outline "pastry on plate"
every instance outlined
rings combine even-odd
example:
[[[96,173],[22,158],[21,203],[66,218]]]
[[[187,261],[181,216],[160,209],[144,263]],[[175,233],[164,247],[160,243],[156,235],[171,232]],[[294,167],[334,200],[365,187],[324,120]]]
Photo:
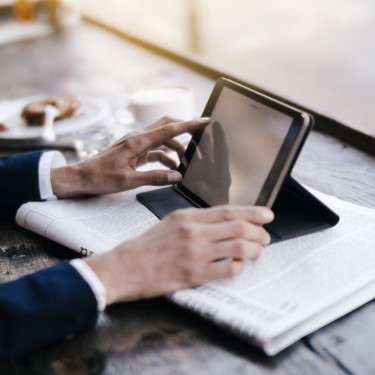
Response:
[[[56,121],[71,117],[80,106],[81,104],[78,99],[71,95],[62,95],[50,98],[45,100],[32,102],[28,104],[22,109],[21,116],[25,122],[27,126],[42,126],[45,122],[45,105],[51,105],[55,107],[59,110],[59,115],[55,119]]]

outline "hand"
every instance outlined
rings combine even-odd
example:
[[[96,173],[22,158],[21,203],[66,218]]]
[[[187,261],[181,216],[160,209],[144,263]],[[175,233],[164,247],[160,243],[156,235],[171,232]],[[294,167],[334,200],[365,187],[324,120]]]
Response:
[[[132,189],[145,185],[166,185],[176,183],[181,180],[181,175],[175,171],[177,164],[168,154],[161,150],[154,149],[163,145],[171,150],[176,151],[181,159],[185,150],[184,146],[173,138],[184,133],[191,132],[201,129],[208,124],[210,120],[205,118],[184,122],[175,122],[170,118],[166,117],[141,130],[129,133],[105,151],[83,162],[51,170],[52,189],[55,195],[60,198],[66,198],[86,194],[92,195],[113,193]],[[159,162],[172,170],[137,171],[137,168],[148,162]]]
[[[254,259],[260,256],[263,247],[270,243],[270,236],[261,225],[271,222],[274,214],[268,208],[262,207],[218,206],[213,208],[203,209],[188,209],[176,211],[139,237],[121,244],[111,252],[98,256],[84,259],[103,282],[107,292],[107,304],[124,301],[128,301],[164,295],[182,288],[196,286],[217,279],[231,277],[240,273],[244,266],[244,259]]]

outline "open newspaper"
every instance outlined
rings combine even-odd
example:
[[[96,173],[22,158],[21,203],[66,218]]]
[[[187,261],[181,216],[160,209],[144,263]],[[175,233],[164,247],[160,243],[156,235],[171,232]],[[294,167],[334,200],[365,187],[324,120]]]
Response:
[[[239,277],[209,283],[196,288],[186,289],[174,293],[169,297],[174,302],[193,311],[240,336],[257,346],[269,355],[274,355],[297,340],[367,302],[375,297],[375,211],[342,201],[334,197],[313,191],[315,195],[340,215],[341,219],[338,225],[332,229],[268,246],[259,260],[247,262],[245,269]],[[139,235],[158,222],[157,218],[136,200],[136,194],[147,189],[143,188],[129,192],[85,199],[53,201],[37,203],[27,203],[19,209],[16,220],[19,225],[85,255],[99,254],[109,250],[121,242]]]

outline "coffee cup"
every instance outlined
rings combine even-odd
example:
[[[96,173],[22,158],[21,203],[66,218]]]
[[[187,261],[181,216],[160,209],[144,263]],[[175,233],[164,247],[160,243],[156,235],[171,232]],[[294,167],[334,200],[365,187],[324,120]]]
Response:
[[[195,117],[194,93],[191,88],[183,86],[169,86],[165,87],[159,87],[140,90],[133,93],[130,97],[126,106],[115,109],[115,116],[117,121],[122,124],[130,125],[135,128],[140,128],[151,124],[163,116],[167,116],[178,119],[185,120],[189,120]]]

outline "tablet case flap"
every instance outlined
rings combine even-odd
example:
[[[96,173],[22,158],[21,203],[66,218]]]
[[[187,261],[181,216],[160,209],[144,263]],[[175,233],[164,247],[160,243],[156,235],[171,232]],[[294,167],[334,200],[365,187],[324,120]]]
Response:
[[[339,220],[338,216],[305,188],[292,178],[288,177],[282,187],[272,208],[275,214],[275,220],[271,223],[265,226],[271,235],[273,242],[276,242],[308,234],[331,227],[337,224]],[[172,187],[167,187],[138,194],[137,199],[159,218],[161,219],[176,210],[185,208],[194,207],[194,205]]]
[[[177,209],[181,209],[195,207],[194,205],[179,193],[171,186],[168,187],[154,190],[138,194],[137,197],[138,201],[148,208],[148,209],[160,219],[161,219]]]
[[[339,216],[335,213],[295,180],[289,176],[285,181],[272,208],[275,214],[275,218],[273,222],[265,226],[270,233],[274,241],[284,240],[312,233],[321,230],[329,228],[337,224],[339,220]]]

